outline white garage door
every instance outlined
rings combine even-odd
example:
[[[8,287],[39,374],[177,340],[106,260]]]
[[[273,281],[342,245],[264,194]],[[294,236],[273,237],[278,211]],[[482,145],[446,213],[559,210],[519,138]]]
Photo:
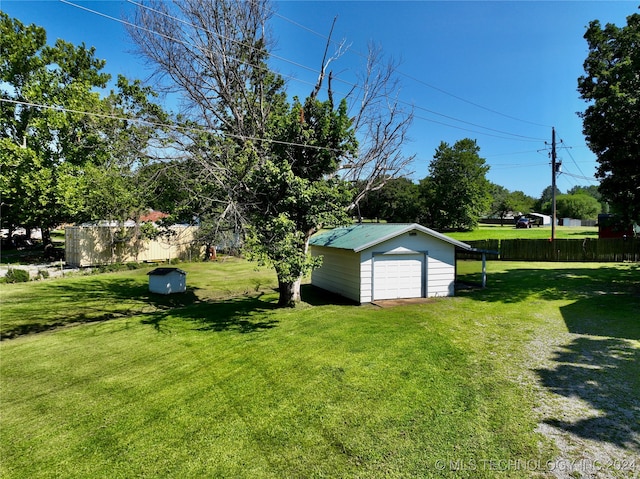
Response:
[[[373,266],[373,300],[423,297],[423,285],[424,255],[420,254],[413,255],[380,255],[374,257]]]

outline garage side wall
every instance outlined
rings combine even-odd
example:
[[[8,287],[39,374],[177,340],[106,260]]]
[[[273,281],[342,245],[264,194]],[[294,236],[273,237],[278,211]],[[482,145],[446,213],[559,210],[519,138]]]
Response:
[[[311,281],[313,285],[323,289],[340,295],[357,302],[360,302],[360,269],[359,254],[346,250],[316,246],[311,246],[311,253],[313,257],[322,256],[323,258],[322,266],[312,272],[312,277]]]
[[[453,296],[455,292],[455,247],[447,243],[435,240],[433,245],[429,251],[427,270],[427,297],[448,296]]]

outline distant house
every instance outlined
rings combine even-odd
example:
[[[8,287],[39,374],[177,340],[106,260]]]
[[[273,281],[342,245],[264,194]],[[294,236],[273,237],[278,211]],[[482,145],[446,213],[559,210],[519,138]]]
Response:
[[[626,237],[630,238],[634,236],[635,230],[634,225],[623,225],[615,215],[611,214],[598,214],[598,238],[622,238]]]
[[[466,244],[418,224],[358,224],[347,227],[337,228],[314,235],[310,241],[311,255],[323,257],[322,266],[312,272],[312,284],[325,290],[336,293],[359,303],[367,303],[377,300],[407,298],[418,298],[453,295],[456,270],[456,248],[469,251],[474,250]]]
[[[139,220],[141,222],[150,222],[155,223],[170,216],[169,214],[151,209],[148,212],[141,216]]]

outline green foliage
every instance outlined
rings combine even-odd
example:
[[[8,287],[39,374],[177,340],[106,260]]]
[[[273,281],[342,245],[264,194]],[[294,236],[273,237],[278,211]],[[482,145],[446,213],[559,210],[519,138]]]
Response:
[[[345,210],[354,202],[350,184],[340,179],[339,166],[355,157],[358,145],[346,101],[333,98],[330,72],[325,90],[322,78],[308,96],[288,98],[285,82],[281,75],[271,70],[268,62],[271,45],[268,22],[272,10],[269,2],[238,2],[230,1],[158,3],[153,13],[140,10],[136,20],[143,25],[154,23],[152,28],[131,29],[131,35],[164,78],[170,78],[186,105],[191,107],[187,116],[178,118],[181,128],[175,146],[182,159],[161,167],[145,167],[145,176],[160,178],[156,192],[175,190],[169,198],[179,205],[169,208],[175,218],[198,219],[202,239],[208,244],[220,244],[231,238],[243,240],[247,256],[275,268],[281,284],[281,304],[291,304],[299,279],[318,263],[308,256],[309,237],[321,227],[343,224],[349,220]],[[166,42],[152,33],[161,24],[162,30],[178,41]],[[216,33],[207,39],[197,25]],[[217,51],[220,55],[202,55],[202,51]],[[164,199],[156,204],[168,204]]]
[[[583,130],[590,148],[596,155],[599,165],[596,175],[601,181],[599,189],[604,199],[610,203],[613,212],[618,213],[627,222],[640,220],[640,135],[640,13],[627,16],[627,25],[620,27],[608,23],[603,29],[597,20],[591,22],[584,36],[588,43],[589,53],[584,63],[585,74],[578,79],[578,90],[582,98],[590,104],[581,115],[583,121]]]
[[[0,49],[3,53],[0,65],[0,80],[3,84],[2,98],[10,102],[3,102],[0,111],[0,140],[2,144],[0,160],[3,191],[2,214],[2,226],[11,227],[22,225],[28,227],[40,226],[45,233],[53,226],[71,217],[64,198],[70,193],[67,187],[74,183],[69,176],[72,172],[62,164],[78,165],[99,155],[96,146],[99,142],[99,136],[92,128],[97,120],[80,114],[64,112],[58,109],[35,106],[31,104],[40,104],[77,110],[98,110],[99,96],[93,89],[105,87],[110,75],[101,72],[105,62],[95,58],[95,50],[82,45],[77,47],[58,39],[54,46],[47,46],[45,30],[34,25],[27,26],[0,11]]]
[[[593,185],[587,186],[580,186],[578,185],[568,190],[567,194],[571,195],[580,194],[584,194],[590,196],[594,198],[598,201],[600,205],[600,209],[598,213],[609,213],[609,207],[608,203],[604,200],[597,186]]]
[[[552,205],[553,189],[551,185],[543,190],[539,199],[535,202],[534,209],[538,212],[548,215],[552,215]],[[563,194],[556,186],[556,198]]]
[[[532,211],[535,203],[535,199],[527,195],[521,191],[517,191],[511,192],[502,186],[491,184],[490,186],[492,199],[491,210],[491,214],[498,215],[502,220],[510,212],[527,214]]]
[[[600,214],[601,206],[597,199],[585,194],[568,194],[566,195],[561,195],[556,198],[556,202],[557,216],[561,218],[597,219],[598,212]]]
[[[335,109],[332,100],[321,101],[310,96],[302,106],[296,97],[287,114],[276,116],[272,119],[279,127],[277,135],[278,143],[273,144],[267,158],[263,158],[259,168],[255,168],[247,182],[255,199],[245,207],[250,220],[247,229],[246,249],[248,257],[274,266],[281,285],[281,305],[293,305],[299,299],[295,290],[301,278],[319,264],[319,260],[311,258],[308,249],[309,237],[323,227],[341,225],[350,221],[346,211],[352,196],[349,185],[335,176],[342,157],[355,151],[356,143],[344,101]]]
[[[568,190],[567,194],[571,195],[578,194],[585,194],[591,196],[600,202],[602,199],[602,195],[599,191],[597,186],[593,185],[587,186],[583,186],[577,185]]]
[[[491,202],[490,185],[485,176],[489,169],[484,159],[479,156],[480,149],[475,141],[470,139],[458,140],[452,147],[444,142],[440,144],[429,167],[429,176],[420,183],[421,191],[424,198],[427,217],[423,220],[426,225],[438,230],[466,230],[473,229],[478,223],[479,217],[488,210]]]
[[[419,186],[406,178],[389,179],[382,188],[369,192],[364,200],[360,203],[359,210],[361,217],[401,223],[410,222],[416,222],[421,214],[421,202]]]
[[[27,282],[31,279],[28,271],[21,269],[13,268],[9,268],[5,276],[5,283],[16,283]]]
[[[45,30],[34,25],[26,26],[0,12],[2,62],[0,66],[0,80],[3,84],[2,98],[10,101],[2,104],[0,122],[0,183],[3,192],[2,211],[2,227],[41,227],[45,236],[49,229],[65,221],[77,222],[100,219],[136,219],[142,209],[148,207],[150,190],[137,173],[139,168],[148,162],[147,155],[151,146],[160,146],[157,126],[108,117],[133,117],[158,123],[169,121],[160,107],[149,100],[156,94],[138,81],[131,82],[120,76],[117,81],[117,89],[106,96],[103,92],[111,76],[102,72],[106,62],[95,57],[95,50],[84,45],[76,46],[58,39],[53,46],[47,46]],[[93,112],[97,115],[85,115],[84,111]]]

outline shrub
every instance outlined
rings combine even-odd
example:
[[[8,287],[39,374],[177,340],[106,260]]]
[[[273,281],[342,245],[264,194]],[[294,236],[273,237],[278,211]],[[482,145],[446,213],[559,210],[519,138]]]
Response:
[[[41,279],[45,279],[50,277],[50,274],[48,270],[44,269],[38,271],[38,278]]]
[[[97,273],[106,273],[123,271],[128,270],[134,270],[144,267],[139,263],[131,262],[129,263],[117,263],[107,264],[101,265],[96,268],[94,272]]]
[[[28,271],[20,269],[9,268],[4,280],[8,283],[14,283],[27,282],[31,279]]]

